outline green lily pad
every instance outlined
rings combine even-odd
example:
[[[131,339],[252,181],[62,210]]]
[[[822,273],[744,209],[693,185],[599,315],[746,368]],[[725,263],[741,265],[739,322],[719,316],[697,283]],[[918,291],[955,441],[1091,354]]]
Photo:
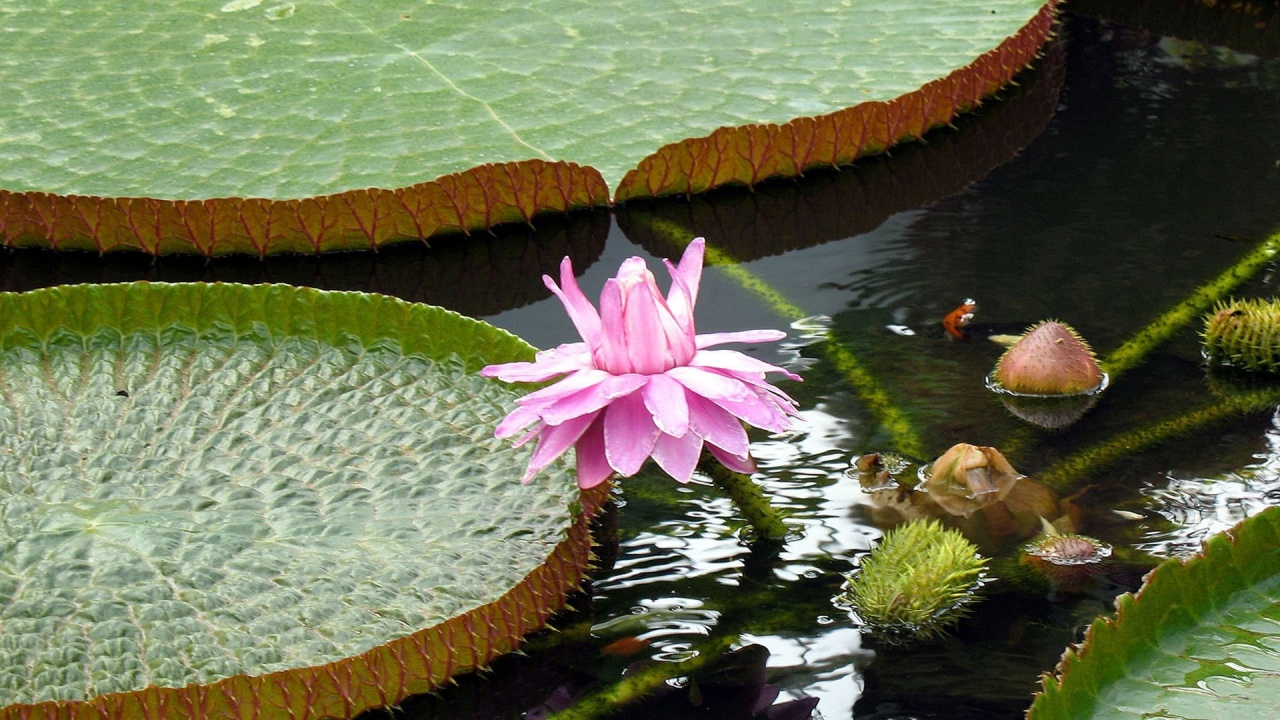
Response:
[[[66,700],[117,716],[166,717],[161,708],[213,702],[203,714],[257,707],[343,717],[429,689],[514,648],[523,635],[540,626],[581,578],[589,549],[576,481],[563,463],[551,477],[526,486],[518,482],[528,455],[491,435],[513,398],[512,391],[474,373],[485,362],[528,358],[531,348],[503,331],[443,310],[359,293],[331,293],[281,286],[141,284],[61,287],[0,298],[0,707]]]
[[[1029,720],[1086,720],[1092,718],[1245,718],[1272,716],[1280,700],[1280,508],[1273,507],[1238,524],[1233,530],[1210,538],[1202,555],[1186,561],[1171,558],[1152,571],[1138,594],[1119,597],[1115,618],[1100,618],[1091,625],[1082,646],[1067,651],[1053,677],[1047,677],[1028,714]]]
[[[938,126],[995,92],[1033,59],[1050,32],[1057,0],[850,0],[839,5],[815,0],[747,6],[732,0],[639,3],[501,2],[450,4],[219,0],[180,4],[22,1],[4,7],[6,53],[0,64],[0,168],[0,232],[7,244],[213,253],[338,250],[528,219],[537,212],[607,204],[610,185],[621,198],[694,191],[847,162]]]
[[[669,227],[683,228],[684,237],[716,237],[716,247],[725,255],[741,263],[869,232],[898,212],[925,206],[955,194],[1007,162],[1042,133],[1054,115],[1065,76],[1065,45],[1049,44],[1036,72],[1019,81],[1018,87],[976,113],[957,120],[957,130],[932,136],[928,143],[916,143],[894,150],[892,156],[861,161],[856,172],[812,173],[792,183],[780,183],[748,189],[724,190],[715,194],[622,204],[616,211],[617,223],[627,237],[656,256],[676,257],[684,247],[669,237]],[[707,258],[708,266],[718,258]]]

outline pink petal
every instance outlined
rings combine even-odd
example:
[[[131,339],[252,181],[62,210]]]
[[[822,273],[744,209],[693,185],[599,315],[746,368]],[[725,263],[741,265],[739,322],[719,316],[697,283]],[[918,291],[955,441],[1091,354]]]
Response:
[[[687,434],[689,427],[689,413],[684,386],[664,374],[649,375],[649,381],[643,390],[643,397],[646,407],[652,416],[656,426],[665,434],[677,437],[681,437]]]
[[[588,388],[595,387],[611,377],[608,373],[592,368],[577,371],[565,377],[554,384],[527,394],[517,399],[517,404],[524,406],[535,407],[546,405],[552,403]]]
[[[647,276],[652,276],[644,259],[637,256],[632,256],[623,261],[620,265],[618,271],[615,276],[624,286],[624,291],[628,290],[630,285],[638,283],[644,282]]]
[[[682,437],[675,437],[664,433],[659,435],[651,455],[661,468],[679,482],[686,483],[690,480],[699,458],[704,441],[694,433],[688,433]]]
[[[535,362],[542,362],[559,359],[563,357],[575,355],[589,359],[591,352],[589,346],[584,342],[576,342],[572,343],[564,343],[552,348],[538,351],[535,356]]]
[[[752,459],[749,454],[745,453],[739,456],[728,452],[714,445],[708,444],[708,448],[711,453],[719,462],[735,472],[746,474],[750,474],[756,472],[756,467]]]
[[[561,284],[558,288],[549,276],[543,275],[544,284],[560,299],[579,334],[587,344],[593,347],[597,344],[601,329],[601,319],[595,308],[582,292],[573,273],[571,260],[567,255],[562,261],[560,267]]]
[[[709,400],[738,418],[752,425],[774,431],[783,431],[792,427],[788,415],[796,415],[789,398],[766,383],[761,387],[756,387],[712,369],[689,366],[668,371],[667,375],[672,376],[693,393]],[[732,382],[732,387],[741,388],[741,393],[716,392],[723,389],[722,380]]]
[[[718,400],[741,401],[751,396],[751,389],[739,380],[708,369],[689,366],[671,368],[665,374],[678,382],[697,395]]]
[[[589,355],[575,353],[556,357],[549,360],[540,360],[532,363],[526,362],[518,362],[487,366],[479,372],[484,377],[494,377],[507,382],[541,382],[573,371],[591,367],[591,359]]]
[[[605,451],[603,418],[598,416],[582,435],[575,446],[578,486],[583,489],[592,488],[608,479],[614,472],[608,461]]]
[[[798,409],[798,405],[795,400],[786,395],[776,388],[771,387],[767,387],[758,392],[758,398],[763,402],[767,402],[771,404],[784,414],[790,417],[797,418],[802,417]]]
[[[718,446],[738,455],[746,455],[748,451],[748,439],[747,434],[740,421],[728,411],[713,402],[699,396],[689,394],[687,398],[690,412],[690,429],[709,443]]]
[[[715,368],[708,369],[733,378],[749,386],[751,392],[765,399],[773,398],[777,400],[779,407],[790,406],[785,408],[786,412],[790,412],[797,405],[796,401],[783,391],[769,382],[760,373],[752,373],[740,372]]]
[[[792,423],[789,416],[779,405],[779,401],[766,394],[752,396],[749,400],[742,401],[731,401],[712,398],[711,401],[729,413],[752,426],[776,432],[781,432],[791,429]]]
[[[635,474],[650,454],[660,433],[644,404],[640,392],[614,400],[604,412],[604,433],[605,453],[610,465],[622,476],[627,477]]]
[[[545,426],[539,435],[539,442],[531,458],[522,482],[528,483],[535,474],[562,454],[577,441],[596,417],[595,413],[570,420],[559,426]]]
[[[689,364],[694,366],[721,369],[735,373],[753,373],[766,374],[770,372],[778,372],[793,380],[802,381],[799,376],[783,368],[756,359],[737,351],[727,350],[701,350],[694,355]]]
[[[666,303],[674,320],[681,332],[689,341],[690,357],[696,350],[696,325],[694,319],[693,304],[689,299],[689,292],[680,281],[674,280],[666,299]]]
[[[651,376],[635,373],[610,376],[601,386],[601,391],[607,398],[611,400],[625,396],[643,387],[651,380]]]
[[[678,265],[673,267],[670,261],[664,260],[672,279],[684,286],[688,295],[689,308],[690,314],[697,301],[705,254],[705,238],[697,237],[692,240],[686,248]]]
[[[670,340],[672,334],[679,338],[679,329],[675,328],[664,300],[656,292],[656,286],[642,282],[631,287],[625,298],[623,315],[626,353],[630,371],[647,374],[661,373],[675,365]],[[664,314],[671,325],[673,333],[664,328]]]
[[[628,357],[625,330],[624,305],[621,285],[614,277],[605,282],[601,294],[600,307],[602,327],[598,345],[593,349],[593,364],[597,367],[614,374],[632,373],[633,369]]]
[[[665,337],[668,356],[664,370],[671,367],[687,364],[696,355],[696,337],[691,317],[686,324],[677,319],[664,300],[659,299],[660,307],[660,319]]]
[[[603,373],[607,379],[583,390],[558,400],[553,404],[543,407],[541,411],[541,420],[550,425],[558,425],[570,419],[601,409],[618,398],[629,394],[645,386],[649,380],[649,376],[634,374],[614,376]]]
[[[504,438],[515,434],[534,422],[540,419],[539,413],[535,410],[523,407],[518,407],[501,420],[496,427],[493,435],[497,438]]]
[[[538,437],[547,427],[544,423],[539,423],[536,427],[514,441],[512,446],[517,448],[521,447],[530,441]]]
[[[740,343],[751,344],[781,340],[786,337],[786,333],[778,330],[762,329],[743,331],[705,334],[696,336],[697,349],[701,349],[725,343]]]
[[[672,285],[667,297],[667,303],[674,317],[684,332],[690,335],[695,334],[694,311],[698,295],[706,241],[702,238],[695,238],[686,249],[678,266],[673,266],[671,262],[663,259],[672,280]]]

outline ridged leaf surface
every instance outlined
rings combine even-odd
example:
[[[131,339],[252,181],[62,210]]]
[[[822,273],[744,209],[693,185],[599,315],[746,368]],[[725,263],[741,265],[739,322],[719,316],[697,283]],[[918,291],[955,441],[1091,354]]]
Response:
[[[527,454],[493,438],[492,428],[510,406],[512,391],[473,372],[483,354],[502,359],[527,356],[527,348],[501,331],[434,308],[350,293],[324,293],[277,286],[140,285],[70,287],[21,295],[0,295],[4,321],[0,344],[0,705],[86,699],[106,693],[212,683],[234,675],[261,675],[340,662],[497,602],[544,564],[575,523],[576,484],[564,470],[525,487],[518,482]],[[465,671],[494,644],[512,645],[527,628],[512,625],[441,647],[435,660]],[[564,588],[535,587],[524,590],[551,594]]]

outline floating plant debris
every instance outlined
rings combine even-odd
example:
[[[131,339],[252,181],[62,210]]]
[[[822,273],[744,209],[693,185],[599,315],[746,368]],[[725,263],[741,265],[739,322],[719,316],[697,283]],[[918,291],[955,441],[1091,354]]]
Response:
[[[965,329],[973,319],[977,306],[976,301],[970,298],[966,298],[963,303],[946,315],[943,320],[943,327],[948,334],[955,339],[960,340],[967,339]]]
[[[926,469],[922,469],[920,489],[926,492],[940,506],[952,515],[967,515],[994,499],[1014,481],[1023,477],[996,448],[960,443],[950,448]]]
[[[907,473],[912,466],[911,461],[900,455],[887,452],[870,452],[860,456],[853,461],[849,474],[856,478],[863,489],[873,491],[902,485],[898,478],[910,476],[914,480],[914,473]]]

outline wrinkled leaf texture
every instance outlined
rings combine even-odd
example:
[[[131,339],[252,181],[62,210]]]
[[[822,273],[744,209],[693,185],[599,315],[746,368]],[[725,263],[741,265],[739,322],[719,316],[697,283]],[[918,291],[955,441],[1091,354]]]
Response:
[[[491,428],[509,407],[514,391],[474,373],[487,362],[530,358],[532,349],[509,333],[447,311],[376,295],[324,292],[290,286],[140,283],[65,287],[0,296],[0,587],[0,718],[344,718],[439,687],[455,674],[486,666],[544,623],[582,579],[591,552],[587,520],[604,493],[579,495],[568,462],[535,484],[517,483],[528,456],[493,438]]]

